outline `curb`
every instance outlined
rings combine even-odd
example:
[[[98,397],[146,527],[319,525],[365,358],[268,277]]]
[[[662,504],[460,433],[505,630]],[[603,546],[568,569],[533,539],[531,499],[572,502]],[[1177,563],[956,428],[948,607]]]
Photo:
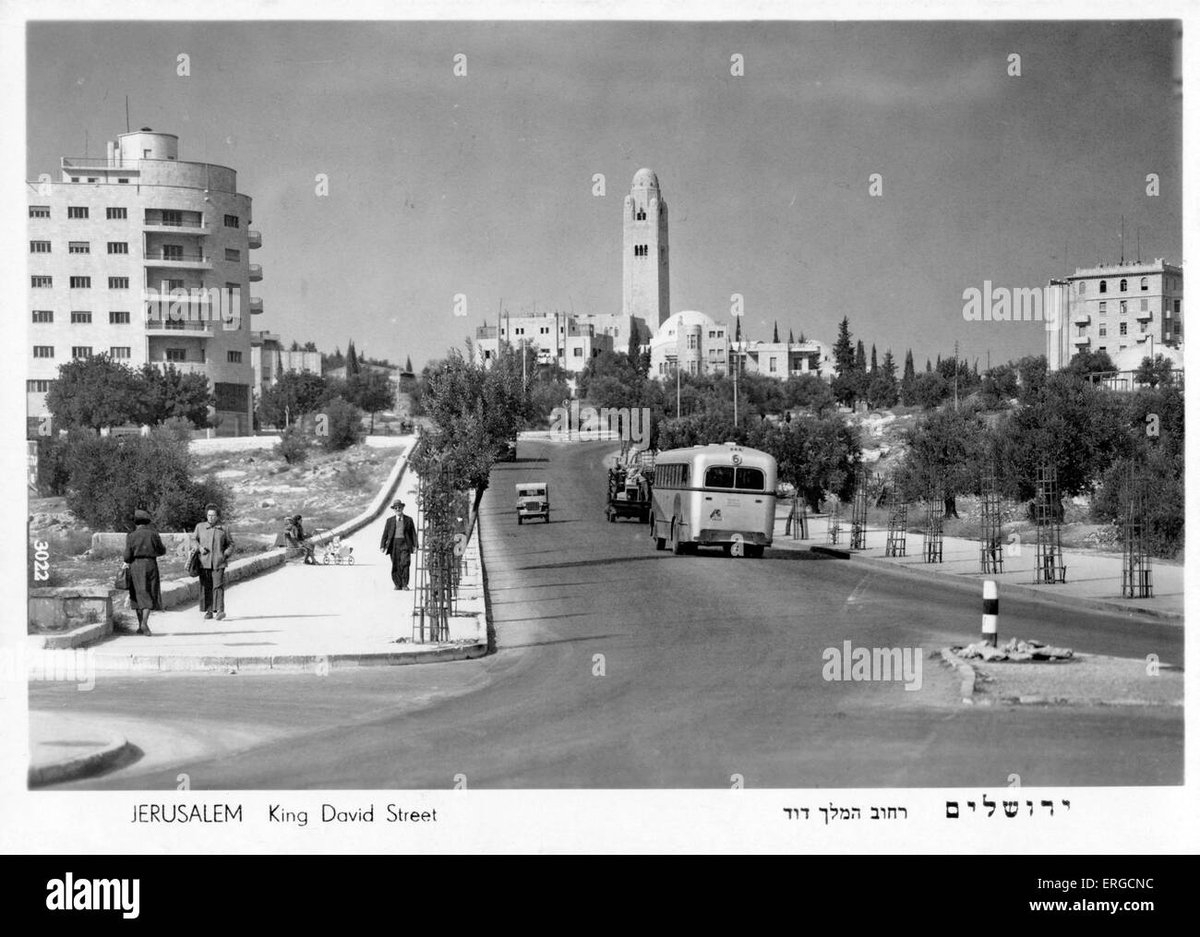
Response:
[[[939,652],[944,663],[956,670],[961,679],[960,688],[963,703],[967,705],[973,704],[977,671],[968,662],[954,654],[950,648],[943,648]]]
[[[130,744],[123,736],[114,736],[107,745],[97,751],[56,762],[40,765],[30,765],[28,772],[28,786],[32,788],[69,781],[97,774],[109,767],[133,749]]]
[[[1052,594],[1024,584],[1006,582],[997,576],[996,583],[1015,598],[1038,601],[1053,605],[1068,604],[1077,608],[1084,608],[1129,618],[1143,618],[1165,623],[1184,625],[1184,615],[1180,613],[1126,606],[1113,601],[1070,595]],[[942,573],[909,565],[900,565],[885,559],[857,554],[846,554],[846,557],[881,570],[889,570],[901,575],[907,575],[917,578],[942,582],[956,588],[978,594],[981,580],[967,579],[951,573]],[[810,547],[813,552],[824,552],[830,548]]]
[[[122,657],[97,655],[95,662],[97,672],[226,673],[319,673],[324,669],[379,666],[392,666],[470,660],[487,654],[487,643],[478,643],[440,646],[427,651],[334,654],[309,654],[245,657],[217,655],[196,656],[154,655],[129,655]]]

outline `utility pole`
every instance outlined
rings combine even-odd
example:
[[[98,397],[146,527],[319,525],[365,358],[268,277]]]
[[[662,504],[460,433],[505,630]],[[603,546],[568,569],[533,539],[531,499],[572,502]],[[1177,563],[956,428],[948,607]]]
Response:
[[[955,343],[955,360],[954,381],[955,411],[957,412],[959,408],[958,385],[958,367],[959,345],[958,340]]]
[[[680,372],[680,363],[677,358],[675,370],[677,381],[676,380],[677,402],[677,418],[679,418],[681,414],[681,395]]]

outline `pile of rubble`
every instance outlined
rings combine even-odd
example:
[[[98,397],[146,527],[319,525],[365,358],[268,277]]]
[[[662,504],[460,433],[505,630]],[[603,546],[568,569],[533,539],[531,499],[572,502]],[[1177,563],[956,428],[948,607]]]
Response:
[[[1060,661],[1074,659],[1073,649],[1048,646],[1039,641],[1012,638],[1001,647],[993,647],[981,641],[961,648],[953,648],[954,654],[965,659],[977,659],[985,661],[1031,662]]]

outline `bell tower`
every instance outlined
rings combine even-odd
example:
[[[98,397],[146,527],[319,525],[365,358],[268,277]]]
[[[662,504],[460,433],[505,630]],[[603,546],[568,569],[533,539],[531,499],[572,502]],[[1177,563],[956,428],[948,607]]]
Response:
[[[635,174],[630,194],[624,198],[623,209],[623,315],[637,317],[656,329],[669,317],[669,261],[667,205],[662,197],[657,176],[652,170],[643,168]]]

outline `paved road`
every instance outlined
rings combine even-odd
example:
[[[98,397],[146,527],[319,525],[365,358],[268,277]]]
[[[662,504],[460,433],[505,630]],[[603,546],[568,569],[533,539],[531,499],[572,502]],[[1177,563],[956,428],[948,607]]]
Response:
[[[728,787],[734,773],[752,787],[892,787],[1002,785],[1016,772],[1025,786],[1178,784],[1182,778],[1182,711],[1171,709],[1036,707],[971,709],[958,702],[957,680],[935,660],[923,659],[921,689],[907,692],[901,682],[825,681],[823,650],[844,645],[934,649],[977,636],[979,600],[922,581],[793,552],[770,550],[764,559],[732,559],[716,554],[677,557],[654,551],[644,525],[604,522],[602,458],[613,445],[521,443],[521,462],[498,465],[483,503],[484,545],[499,653],[483,661],[332,673],[328,676],[108,676],[83,701],[73,686],[36,685],[30,693],[33,708],[80,708],[146,729],[147,758],[113,774],[69,787],[174,789],[178,772],[188,772],[193,788],[447,788],[463,773],[471,787]],[[1002,631],[1103,654],[1141,657],[1153,651],[1165,663],[1182,663],[1182,628],[1165,624],[1132,624],[1089,612],[1009,600],[1003,609]],[[551,483],[553,523],[518,525],[512,512],[513,482],[541,479]]]

